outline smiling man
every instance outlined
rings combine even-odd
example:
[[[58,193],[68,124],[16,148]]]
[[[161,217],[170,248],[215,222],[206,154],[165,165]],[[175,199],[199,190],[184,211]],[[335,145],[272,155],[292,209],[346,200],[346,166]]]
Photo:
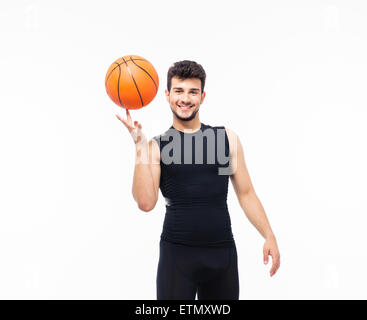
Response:
[[[140,209],[146,212],[152,211],[157,202],[160,190],[166,201],[166,212],[160,242],[160,254],[157,272],[157,299],[195,299],[197,294],[198,300],[217,299],[239,299],[239,281],[236,244],[232,232],[231,221],[227,205],[228,182],[230,178],[240,204],[247,217],[265,239],[263,250],[264,263],[268,263],[268,256],[272,255],[272,266],[270,276],[275,274],[280,265],[280,256],[275,236],[250,179],[245,162],[243,149],[238,136],[227,127],[207,125],[200,121],[199,110],[206,96],[204,89],[206,74],[202,66],[193,61],[185,60],[176,62],[168,71],[166,97],[173,115],[173,124],[167,131],[148,142],[142,131],[142,125],[135,120],[133,125],[128,109],[126,120],[117,115],[128,129],[134,140],[136,147],[136,160],[132,193]]]
[[[192,121],[191,126],[197,126],[200,122],[199,117],[195,119],[196,115],[199,110],[200,106],[203,102],[206,94],[205,92],[201,93],[201,82],[198,78],[181,80],[176,76],[171,79],[171,90],[165,90],[167,100],[170,104],[171,109],[174,115],[175,115],[174,119],[178,119],[177,124],[179,127],[179,121],[184,121],[187,126],[188,121]]]

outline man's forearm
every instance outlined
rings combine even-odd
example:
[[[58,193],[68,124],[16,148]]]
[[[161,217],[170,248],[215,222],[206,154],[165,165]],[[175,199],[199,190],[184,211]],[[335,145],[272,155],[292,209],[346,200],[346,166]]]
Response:
[[[155,189],[153,177],[151,170],[149,150],[149,146],[147,141],[143,141],[136,145],[135,161],[135,165],[132,190],[133,196],[137,203],[140,209],[145,211],[149,211],[152,206],[154,206],[156,199]]]
[[[272,237],[275,237],[271,228],[264,209],[262,205],[255,192],[251,191],[240,199],[240,204],[246,215],[249,220],[255,227],[265,239]]]

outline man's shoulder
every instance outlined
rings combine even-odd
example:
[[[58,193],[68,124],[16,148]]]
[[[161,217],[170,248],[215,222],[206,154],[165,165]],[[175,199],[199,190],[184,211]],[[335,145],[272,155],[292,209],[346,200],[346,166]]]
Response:
[[[221,130],[225,130],[225,131],[227,135],[232,137],[236,137],[237,135],[234,130],[233,130],[227,126],[225,125],[221,125],[213,126],[207,125],[208,128],[211,128],[216,130],[221,129]]]
[[[168,143],[170,139],[169,137],[174,135],[175,131],[172,127],[170,127],[162,133],[157,135],[153,136],[152,140],[155,140],[157,143],[159,147],[160,147],[166,143]]]
[[[166,136],[170,133],[171,129],[170,127],[169,129],[168,129],[164,132],[160,134],[153,136],[153,139],[157,141],[159,144],[160,142],[162,137]]]
[[[237,136],[237,135],[234,130],[226,126],[225,128],[227,135],[233,136]]]

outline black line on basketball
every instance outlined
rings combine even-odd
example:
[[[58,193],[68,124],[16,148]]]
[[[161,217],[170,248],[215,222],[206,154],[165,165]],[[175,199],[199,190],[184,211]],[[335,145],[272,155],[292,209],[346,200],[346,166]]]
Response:
[[[121,60],[122,58],[124,61],[125,62],[120,63],[120,65],[124,64],[132,60],[128,59],[130,60],[125,60],[122,56]],[[138,58],[134,60],[141,61],[148,61],[146,59],[142,58],[143,59]],[[130,57],[131,59],[131,56]]]
[[[119,101],[121,106],[124,107],[121,101],[120,96],[119,90],[120,88],[120,84],[119,86],[120,82],[121,69],[120,65],[118,65],[119,69],[119,74],[117,86],[117,90]]]
[[[143,108],[144,104],[139,90],[133,75],[126,61],[126,67],[132,78],[134,82],[135,86],[137,90],[141,101],[142,106]],[[122,59],[125,61],[125,60],[123,57]]]
[[[105,87],[107,84],[107,82],[110,76],[117,67],[118,65],[119,67],[119,64],[115,62],[112,64],[117,64],[117,66],[112,70],[111,71],[106,78],[105,83]]]
[[[119,66],[120,66],[126,63],[127,62],[132,61],[130,60],[125,60],[127,61],[120,64],[116,62],[112,63],[114,64],[118,64],[117,65],[114,69],[111,70],[110,74]],[[135,59],[135,61],[139,60],[140,61],[148,61],[145,59]],[[107,78],[106,81],[107,83]],[[122,57],[121,59],[123,59]]]
[[[142,70],[147,73],[147,74],[152,80],[156,88],[156,94],[158,90],[158,89],[156,84],[154,80],[150,74],[143,68],[137,64],[135,62],[132,57],[132,55],[130,58],[133,63]]]

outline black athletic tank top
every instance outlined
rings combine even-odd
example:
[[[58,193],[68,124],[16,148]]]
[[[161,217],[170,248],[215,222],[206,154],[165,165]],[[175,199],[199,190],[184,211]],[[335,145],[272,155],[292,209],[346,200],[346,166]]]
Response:
[[[193,246],[214,247],[233,247],[235,243],[232,232],[230,217],[227,206],[228,183],[230,168],[230,158],[228,138],[224,126],[213,127],[202,123],[200,130],[192,133],[185,133],[176,129],[172,126],[164,133],[154,137],[160,147],[161,155],[161,167],[160,190],[166,201],[166,211],[161,238],[170,242]]]

